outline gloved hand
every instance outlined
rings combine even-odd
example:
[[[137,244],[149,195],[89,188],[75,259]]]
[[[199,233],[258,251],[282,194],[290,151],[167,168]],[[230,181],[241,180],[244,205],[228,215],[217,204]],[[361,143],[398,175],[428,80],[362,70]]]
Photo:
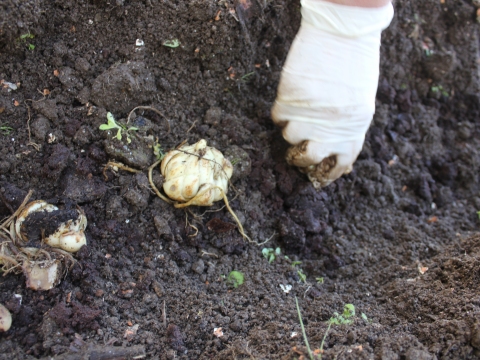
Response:
[[[291,47],[282,72],[276,100],[272,110],[272,117],[275,123],[283,128],[283,136],[292,146],[287,150],[286,158],[288,163],[299,167],[300,171],[306,173],[316,188],[327,186],[343,174],[351,171],[353,164],[362,148],[364,139],[375,110],[375,99],[379,74],[379,54],[381,31],[388,26],[393,16],[393,7],[390,3],[386,6],[375,8],[365,8],[335,4],[319,0],[302,0],[302,21],[300,29]]]

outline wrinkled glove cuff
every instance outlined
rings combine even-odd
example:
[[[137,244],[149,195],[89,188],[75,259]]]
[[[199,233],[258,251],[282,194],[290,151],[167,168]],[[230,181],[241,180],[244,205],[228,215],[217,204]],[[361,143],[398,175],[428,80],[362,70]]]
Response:
[[[341,5],[324,1],[314,0],[301,0],[302,10],[302,26],[308,26],[331,33],[336,35],[348,37],[359,37],[371,34],[379,33],[389,25],[393,17],[394,11],[391,3],[385,6],[377,8],[364,8],[352,6]]]

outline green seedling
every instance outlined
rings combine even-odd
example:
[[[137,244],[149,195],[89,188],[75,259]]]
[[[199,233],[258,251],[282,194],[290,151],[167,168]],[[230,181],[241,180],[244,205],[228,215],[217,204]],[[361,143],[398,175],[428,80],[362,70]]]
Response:
[[[335,312],[334,311],[334,316],[328,321],[332,324],[339,325],[349,325],[353,323],[353,317],[355,317],[355,306],[352,304],[345,304],[344,309],[342,314]]]
[[[176,48],[180,45],[180,41],[177,39],[174,39],[170,40],[166,40],[163,42],[163,46],[164,46],[172,48]]]
[[[320,348],[320,354],[323,353],[323,349],[326,338],[332,325],[348,325],[352,324],[354,320],[352,319],[355,315],[355,306],[352,304],[345,304],[343,313],[341,314],[334,312],[334,316],[328,320],[328,326],[321,343]],[[320,359],[322,358],[321,354]]]
[[[477,215],[480,221],[480,211],[477,211]]]
[[[25,34],[22,34],[18,39],[18,41],[21,43],[25,43],[27,47],[27,49],[32,51],[35,49],[35,45],[32,44],[28,42],[28,39],[34,39],[35,36],[29,32]]]
[[[156,142],[153,147],[153,152],[157,159],[158,160],[163,160],[164,156],[165,158],[165,153],[164,153],[162,148],[160,144],[157,142]]]
[[[309,344],[302,318],[301,313],[299,306],[297,297],[295,297],[297,311],[301,328],[304,341],[307,348],[308,353],[310,360],[314,360],[314,357]]]
[[[307,283],[307,277],[306,275],[301,268],[297,268],[297,273],[299,277],[301,282]],[[294,268],[302,263],[301,261],[293,261],[291,264],[292,267]]]
[[[107,124],[104,124],[100,125],[99,129],[102,130],[110,130],[117,129],[117,133],[115,137],[120,141],[122,140],[122,133],[124,133],[127,139],[127,143],[131,143],[131,140],[129,132],[132,131],[136,131],[139,129],[136,127],[128,127],[127,125],[121,124],[116,122],[113,115],[109,112],[107,114]]]
[[[301,282],[306,283],[307,277],[305,273],[304,273],[302,269],[298,268],[300,269],[297,269],[297,273],[299,277]]]
[[[365,313],[361,313],[361,317],[365,322],[370,323],[371,323],[371,321],[367,316]]]
[[[10,134],[14,129],[12,127],[6,126],[0,126],[0,132],[4,135],[10,135]]]
[[[355,315],[355,306],[352,304],[345,304],[344,307],[343,313],[341,314],[334,312],[334,316],[328,320],[328,326],[320,345],[320,349],[314,351],[313,353],[310,347],[303,322],[299,306],[297,297],[295,297],[297,311],[301,328],[304,341],[307,348],[308,353],[310,360],[314,360],[314,353],[319,355],[318,359],[322,359],[322,355],[325,342],[327,336],[330,330],[332,325],[350,325],[353,323]],[[361,316],[365,321],[369,322],[367,317],[363,312]]]
[[[226,279],[227,283],[235,288],[237,288],[244,283],[244,274],[238,271],[231,271]]]
[[[232,166],[234,166],[241,160],[238,158],[236,158],[232,160],[231,163]]]
[[[275,257],[281,255],[281,250],[278,246],[276,249],[270,248],[263,248],[262,251],[262,255],[267,259],[269,263],[271,263],[277,258]]]
[[[433,93],[437,93],[440,92],[443,96],[448,97],[449,95],[448,91],[447,91],[440,85],[436,86],[432,86],[431,89],[431,90]]]
[[[253,75],[256,73],[254,71],[243,75],[242,77],[241,75],[240,81],[244,83],[248,83]]]
[[[324,284],[324,278],[322,277],[317,277],[316,280],[318,284]]]

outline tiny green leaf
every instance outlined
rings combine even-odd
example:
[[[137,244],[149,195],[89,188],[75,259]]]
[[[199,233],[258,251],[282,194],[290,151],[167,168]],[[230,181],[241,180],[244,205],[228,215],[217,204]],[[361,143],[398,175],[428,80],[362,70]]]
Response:
[[[281,256],[281,251],[280,247],[277,247],[275,250],[275,255],[279,256],[280,254]]]
[[[303,262],[299,261],[294,261],[291,263],[292,267],[296,267],[294,266],[299,265]]]
[[[297,272],[297,273],[299,277],[302,282],[306,283],[307,275],[303,273],[302,269],[298,269]]]
[[[355,316],[355,306],[352,304],[345,304],[344,309],[343,316],[348,319],[349,318]]]
[[[34,35],[30,33],[25,33],[27,34],[22,34],[20,37],[21,40],[26,40],[28,38],[33,39],[35,36]]]
[[[244,283],[244,274],[238,271],[231,271],[228,276],[227,278],[227,282],[235,288],[236,288]]]
[[[477,211],[477,215],[480,221],[480,211]]]
[[[180,44],[179,40],[177,39],[173,39],[171,40],[166,40],[163,42],[163,46],[169,47],[171,48],[175,48],[179,46]]]
[[[112,113],[108,112],[107,113],[107,121],[109,125],[113,125],[117,126],[115,119]]]

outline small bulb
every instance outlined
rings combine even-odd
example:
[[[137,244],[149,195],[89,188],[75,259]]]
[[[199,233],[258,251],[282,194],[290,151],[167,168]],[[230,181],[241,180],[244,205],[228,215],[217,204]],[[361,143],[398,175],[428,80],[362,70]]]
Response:
[[[11,314],[7,308],[1,304],[0,305],[0,332],[5,332],[9,330],[11,326],[12,322],[12,318]]]

